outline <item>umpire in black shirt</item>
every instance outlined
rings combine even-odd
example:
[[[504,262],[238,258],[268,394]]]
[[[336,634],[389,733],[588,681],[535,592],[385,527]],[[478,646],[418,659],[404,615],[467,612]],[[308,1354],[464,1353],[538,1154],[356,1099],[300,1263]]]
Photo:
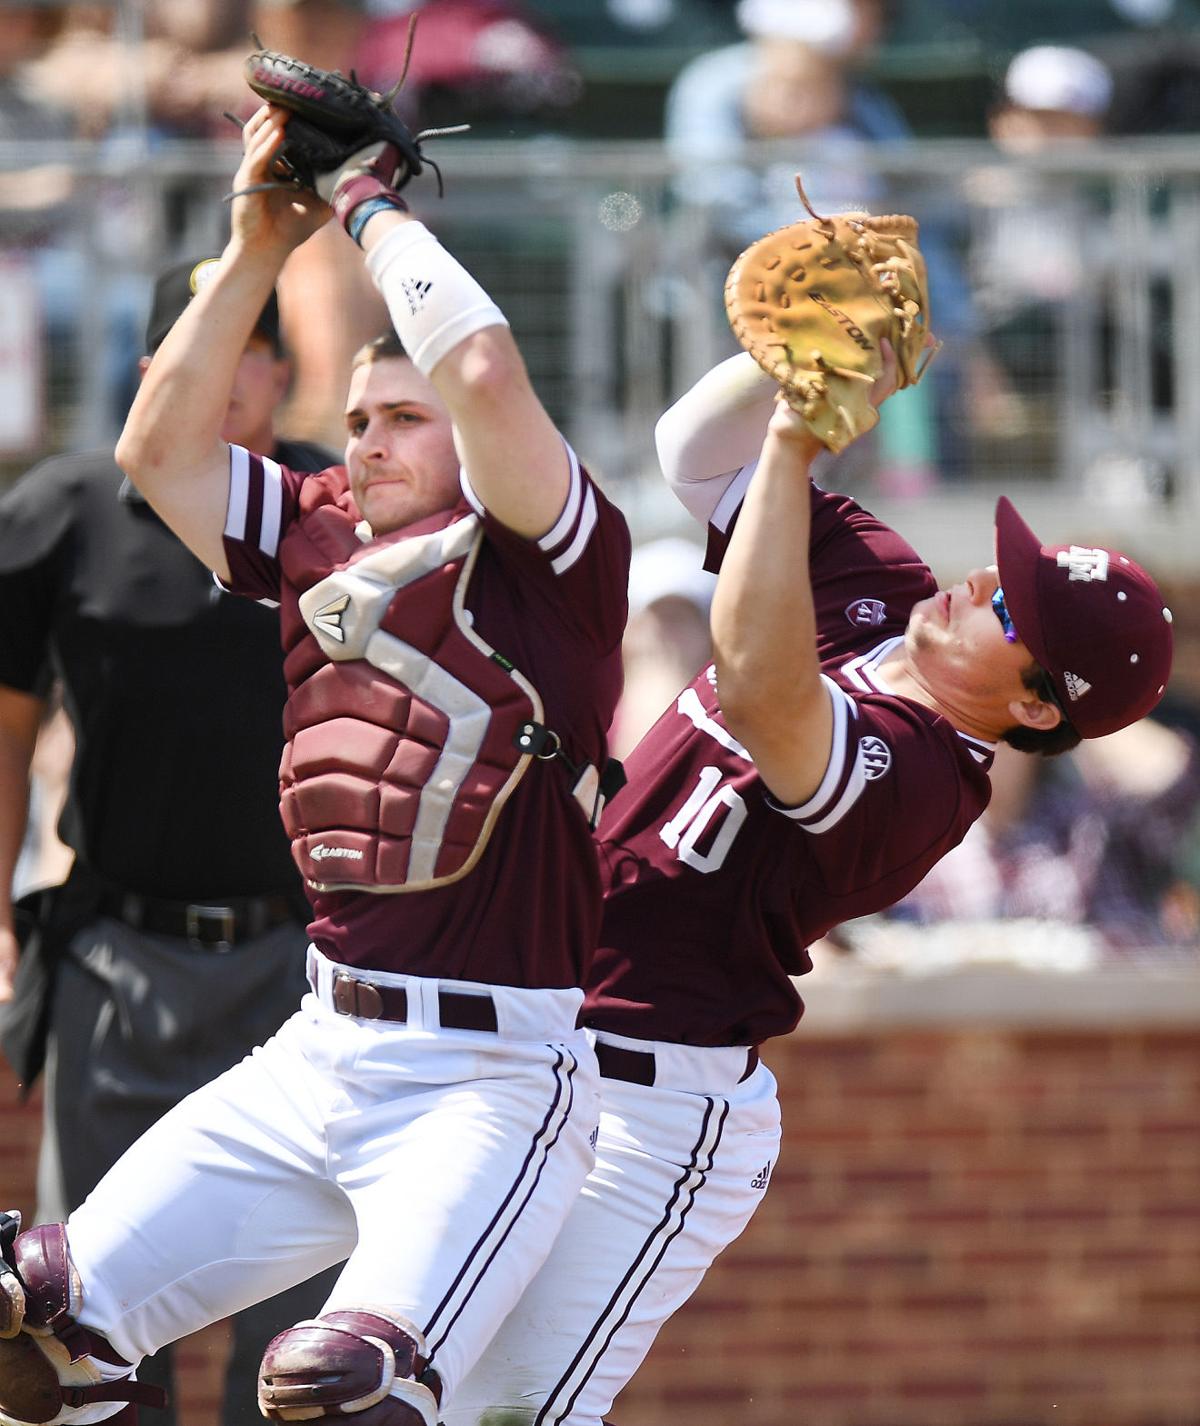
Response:
[[[283,683],[276,612],[227,595],[125,480],[108,451],[51,458],[19,480],[0,503],[0,1034],[26,1090],[37,1075],[45,1045],[45,1117],[39,1165],[38,1219],[63,1220],[132,1142],[177,1101],[245,1056],[295,1010],[304,991],[307,905],[280,823],[276,774],[282,746]],[[60,834],[76,858],[66,885],[13,910],[9,891],[25,827],[30,762],[48,691],[57,678],[77,742]],[[323,470],[339,458],[314,445],[275,438],[272,422],[290,376],[272,296],[243,355],[222,436],[299,470]],[[328,1284],[319,1280],[245,1312],[234,1321],[234,1351],[226,1381],[224,1424],[257,1422],[256,1379],[262,1348],[282,1328],[319,1312]],[[216,259],[169,267],[156,282],[146,348],[153,353]],[[138,1376],[166,1384],[170,1363],[148,1362]]]

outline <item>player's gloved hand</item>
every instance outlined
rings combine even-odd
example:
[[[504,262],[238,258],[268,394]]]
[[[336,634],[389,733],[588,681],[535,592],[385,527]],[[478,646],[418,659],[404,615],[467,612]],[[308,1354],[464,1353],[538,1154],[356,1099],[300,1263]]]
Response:
[[[316,175],[315,188],[318,195],[330,204],[336,217],[345,226],[354,209],[369,198],[382,198],[397,209],[406,210],[408,206],[396,190],[408,177],[405,158],[396,146],[386,141],[379,141],[352,154],[336,169]],[[296,125],[306,122],[293,116],[288,121],[287,134]]]
[[[771,374],[823,444],[836,453],[878,422],[878,407],[890,380],[884,368],[883,341],[891,345],[895,383],[902,387],[918,382],[937,343],[931,340],[926,269],[917,241],[917,223],[907,215],[842,214],[824,218],[812,211],[797,180],[798,191],[811,216],[759,239],[737,258],[726,280],[725,304],[736,337],[758,364]]]
[[[777,439],[784,441],[797,450],[804,459],[810,463],[825,450],[824,444],[813,432],[801,412],[789,402],[785,393],[781,391],[777,394],[767,430]]]
[[[403,170],[403,160],[395,146],[383,141],[377,141],[352,154],[337,168],[316,176],[315,185],[316,193],[332,206],[337,193],[348,182],[359,176],[371,176],[382,188],[395,189],[396,180]],[[294,125],[303,124],[303,120],[294,117],[289,120],[288,133]]]
[[[428,160],[423,159],[419,137],[413,135],[391,108],[392,95],[382,96],[367,89],[352,76],[348,78],[335,71],[324,70],[277,51],[258,50],[247,58],[243,72],[251,89],[269,103],[290,112],[292,119],[277,157],[276,176],[297,186],[316,189],[318,179],[341,169],[369,147],[381,142],[393,148],[396,161],[388,186],[397,189],[422,172]]]
[[[242,247],[249,252],[291,252],[329,219],[330,210],[314,191],[279,184],[271,179],[271,168],[284,136],[286,116],[279,110],[263,104],[242,127],[243,157],[233,181],[232,204],[232,234]]]
[[[348,221],[354,210],[366,200],[405,210],[398,191],[427,167],[438,167],[422,153],[421,140],[444,130],[413,134],[392,109],[395,90],[385,96],[366,89],[355,77],[325,70],[276,51],[258,50],[245,61],[247,84],[276,110],[288,112],[283,140],[274,156],[271,172],[277,182],[314,191],[330,204],[339,220],[356,236]]]

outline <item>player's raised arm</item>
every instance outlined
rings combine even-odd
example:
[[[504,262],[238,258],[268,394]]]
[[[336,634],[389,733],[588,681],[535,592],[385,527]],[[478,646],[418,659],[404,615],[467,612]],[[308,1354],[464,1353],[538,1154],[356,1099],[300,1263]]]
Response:
[[[751,465],[758,458],[779,384],[744,351],[719,363],[705,374],[661,416],[655,427],[656,450],[664,479],[691,515],[703,523],[709,523],[725,492],[743,468]]]
[[[505,525],[529,539],[543,536],[556,524],[568,499],[571,463],[564,441],[531,386],[526,367],[502,313],[479,285],[423,224],[394,209],[385,209],[367,220],[361,239],[371,274],[385,299],[395,329],[418,369],[428,376],[452,415],[462,464],[481,503]],[[413,292],[426,294],[415,302]]]
[[[229,483],[229,448],[220,436],[238,364],[288,254],[328,219],[328,208],[315,196],[276,188],[236,198],[233,205],[232,236],[214,276],[191,301],[154,356],[133,403],[115,453],[120,466],[164,520],[202,561],[224,578],[229,575],[222,539],[226,520]],[[236,193],[266,181],[271,158],[281,142],[284,120],[265,106],[244,126],[244,156],[233,185]]]
[[[826,448],[799,411],[778,396],[756,469],[724,555],[710,615],[720,703],[728,728],[749,751],[763,780],[778,800],[791,806],[804,802],[818,789],[829,761],[833,723],[831,700],[821,677],[814,606],[809,570],[812,464]],[[889,342],[883,340],[883,373],[871,387],[870,402],[876,408],[896,389],[897,361]]]
[[[475,496],[497,520],[523,536],[536,539],[549,533],[564,512],[571,486],[571,462],[564,443],[534,392],[503,313],[487,293],[421,222],[411,217],[399,190],[427,166],[419,144],[385,103],[356,82],[265,50],[247,61],[247,81],[259,95],[292,112],[281,156],[302,183],[311,183],[367,257],[367,268],[386,302],[395,331],[416,368],[429,379],[451,414],[461,459]],[[298,95],[297,74],[303,76],[303,95]]]
[[[725,301],[732,328],[749,356],[778,383],[781,393],[755,473],[724,556],[711,616],[719,699],[728,727],[750,752],[767,785],[780,801],[799,805],[817,790],[828,766],[833,717],[819,662],[808,561],[811,514],[809,473],[813,461],[824,447],[837,452],[876,424],[879,404],[896,389],[919,381],[932,348],[924,263],[916,244],[917,225],[906,215],[822,217],[814,213],[796,182],[811,218],[769,234],[738,256],[726,282]]]
[[[771,419],[755,475],[724,556],[710,615],[719,702],[727,727],[749,752],[768,789],[783,803],[800,804],[817,789],[828,765],[833,721],[830,700],[821,678],[808,558],[811,500],[808,474],[812,461],[824,448],[792,408],[780,401]]]

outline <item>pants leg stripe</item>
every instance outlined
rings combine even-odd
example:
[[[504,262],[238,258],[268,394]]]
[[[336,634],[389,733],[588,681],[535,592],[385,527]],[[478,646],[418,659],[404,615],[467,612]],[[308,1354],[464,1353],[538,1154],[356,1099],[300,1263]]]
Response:
[[[532,1137],[528,1151],[508,1191],[490,1222],[467,1253],[455,1278],[424,1329],[428,1360],[432,1365],[437,1349],[443,1344],[535,1192],[547,1161],[569,1118],[573,1104],[573,1079],[578,1066],[577,1059],[560,1049],[553,1070],[556,1080],[554,1097],[541,1124]]]
[[[646,1238],[626,1273],[601,1312],[573,1361],[550,1393],[534,1421],[534,1426],[556,1426],[570,1415],[578,1397],[602,1359],[615,1334],[623,1326],[638,1297],[646,1287],[675,1237],[682,1231],[687,1217],[712,1168],[729,1112],[728,1101],[708,1099],[699,1135],[687,1164],[674,1186],[661,1218]]]

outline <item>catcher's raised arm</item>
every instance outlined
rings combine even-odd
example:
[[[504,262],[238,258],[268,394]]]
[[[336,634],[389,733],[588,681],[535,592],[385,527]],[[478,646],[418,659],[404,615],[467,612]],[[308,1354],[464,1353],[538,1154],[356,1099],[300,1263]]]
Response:
[[[270,164],[280,136],[266,107],[254,115],[243,129],[243,157],[233,185],[243,193],[234,204],[231,238],[211,276],[177,320],[154,355],[132,405],[116,449],[117,462],[159,514],[198,558],[224,579],[229,574],[223,543],[229,486],[229,447],[220,435],[240,361],[259,315],[289,254],[330,218],[329,210],[316,194],[283,190],[270,179]]]
[[[281,181],[318,192],[366,256],[368,272],[384,298],[396,333],[417,369],[429,378],[451,413],[462,460],[474,493],[497,520],[523,536],[540,539],[555,526],[569,498],[572,464],[564,442],[534,392],[505,316],[490,296],[422,223],[411,216],[399,191],[432,163],[422,152],[424,134],[410,135],[384,98],[369,92],[356,81],[275,52],[259,51],[246,60],[246,81],[287,120],[273,170]]]
[[[798,191],[811,217],[765,235],[743,252],[733,264],[726,281],[725,302],[731,325],[741,345],[779,384],[787,398],[822,444],[836,453],[876,423],[879,414],[871,390],[885,369],[881,342],[888,341],[896,355],[898,386],[904,388],[919,381],[936,345],[930,328],[928,282],[915,219],[907,216],[848,213],[823,218],[812,211],[797,178]]]

